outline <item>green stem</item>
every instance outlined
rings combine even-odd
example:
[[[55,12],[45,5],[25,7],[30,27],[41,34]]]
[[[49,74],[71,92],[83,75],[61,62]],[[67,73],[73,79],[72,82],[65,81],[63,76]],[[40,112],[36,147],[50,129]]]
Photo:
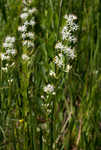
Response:
[[[61,0],[60,3],[59,16],[59,20],[58,27],[58,31],[57,38],[59,35],[59,30],[61,17],[62,7],[63,0]]]
[[[52,106],[51,119],[51,124],[50,131],[51,139],[50,150],[54,149],[53,148],[53,144],[54,140],[53,136],[54,138],[53,132],[54,134],[54,128],[53,130],[54,122],[54,101],[52,102]]]
[[[40,131],[40,150],[44,149],[41,147],[43,146],[42,139],[42,128]]]

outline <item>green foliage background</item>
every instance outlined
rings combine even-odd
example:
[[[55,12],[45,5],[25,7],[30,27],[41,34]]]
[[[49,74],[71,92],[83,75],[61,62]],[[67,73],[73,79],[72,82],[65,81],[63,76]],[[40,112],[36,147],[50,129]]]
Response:
[[[59,150],[101,150],[101,101],[101,65],[100,61],[101,57],[101,51],[100,53],[101,45],[101,5],[100,0],[32,0],[32,7],[36,7],[38,11],[37,15],[35,17],[36,24],[34,28],[35,36],[35,48],[31,56],[31,60],[29,65],[23,63],[20,58],[22,52],[21,42],[17,30],[20,23],[19,17],[22,9],[22,0],[0,0],[0,54],[2,50],[2,44],[6,36],[10,34],[16,37],[16,45],[18,52],[16,58],[16,66],[14,70],[10,70],[9,74],[5,75],[0,69],[0,150],[50,150],[54,149]],[[42,108],[41,104],[43,103],[41,97],[43,85],[45,85],[49,80],[47,73],[51,67],[50,62],[55,54],[55,44],[60,38],[60,31],[63,24],[63,15],[72,13],[78,16],[79,29],[77,33],[78,38],[78,42],[76,46],[77,58],[73,61],[71,61],[72,69],[67,76],[60,74],[60,79],[57,83],[57,89],[60,83],[60,90],[57,90],[57,96],[51,98],[53,103],[52,108],[52,112],[50,116],[47,116],[46,112]],[[13,76],[14,81],[10,84],[7,82],[10,76]],[[1,60],[0,68],[2,67],[2,62]]]

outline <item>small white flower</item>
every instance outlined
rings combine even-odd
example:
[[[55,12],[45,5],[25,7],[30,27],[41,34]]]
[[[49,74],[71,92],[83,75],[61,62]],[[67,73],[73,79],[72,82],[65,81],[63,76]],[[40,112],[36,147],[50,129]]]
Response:
[[[16,54],[16,50],[14,49],[13,50],[12,48],[11,53],[13,56]]]
[[[72,22],[72,21],[77,19],[77,16],[76,16],[72,14],[67,15],[67,13],[64,17],[68,22]]]
[[[70,36],[68,40],[71,42],[76,43],[77,42],[77,38],[73,36]]]
[[[6,49],[6,54],[9,54],[7,55],[11,54],[11,50],[9,48],[7,51]]]
[[[32,19],[31,21],[30,19],[29,25],[34,26],[35,25],[35,21]]]
[[[50,71],[49,75],[53,77],[56,77],[56,75],[54,71],[50,70]]]
[[[67,14],[63,17],[66,19],[68,19],[68,15]]]
[[[29,24],[30,23],[26,20],[24,23],[25,26],[28,26]]]
[[[58,67],[62,67],[64,65],[63,60],[63,55],[61,54],[58,55],[60,56],[55,56],[54,61],[54,62]]]
[[[49,93],[53,93],[54,91],[54,86],[50,84],[48,84],[48,85],[44,87],[44,92]]]
[[[63,50],[64,54],[66,54],[70,53],[71,49],[72,51],[71,47],[69,47],[65,46]]]
[[[23,60],[28,61],[29,60],[29,56],[27,54],[23,54],[22,57]]]
[[[33,9],[29,9],[28,13],[31,14],[35,13],[37,10],[36,8],[31,8]]]
[[[41,97],[42,99],[46,99],[45,98],[42,94]]]
[[[59,54],[60,59],[63,59],[63,55],[64,54],[60,53]]]
[[[7,72],[8,68],[6,67],[1,67],[1,70],[5,72]]]
[[[7,51],[6,49],[6,54],[11,55],[9,54],[14,55],[16,54],[16,50],[14,49],[8,49]]]
[[[3,52],[1,55],[1,60],[10,60],[10,56],[6,56]]]
[[[73,32],[78,30],[79,26],[74,23],[70,26],[70,30],[73,31]]]
[[[53,92],[52,95],[56,95],[56,92]]]
[[[5,48],[9,47],[8,44],[9,43],[3,43],[3,47]]]
[[[77,16],[73,14],[69,14],[69,18],[73,18],[71,19],[76,20],[77,18]]]
[[[70,58],[74,59],[76,57],[75,54],[75,50],[70,47],[65,47],[64,50],[64,54],[67,54]]]
[[[33,39],[34,37],[34,33],[33,32],[30,32],[26,33],[22,33],[22,39],[28,38]]]
[[[3,47],[6,48],[13,48],[13,43],[3,43]]]
[[[40,128],[37,127],[36,130],[38,132],[40,132]]]
[[[72,67],[69,65],[67,65],[65,71],[65,72],[69,72]]]
[[[72,59],[74,59],[76,57],[74,49],[71,49],[71,51],[68,51],[68,56]]]
[[[13,37],[7,36],[5,40],[5,43],[14,43],[15,41],[15,37]]]
[[[22,39],[24,39],[28,36],[27,35],[26,33],[22,33],[21,37],[22,35]]]
[[[58,42],[55,47],[57,49],[63,50],[64,48],[64,44],[63,46],[62,42]]]
[[[53,111],[51,109],[47,109],[47,113],[51,113]]]
[[[13,81],[13,79],[8,80],[9,83],[12,83]]]
[[[32,3],[32,0],[28,0],[29,3]]]
[[[20,15],[21,19],[27,19],[28,15],[28,13],[23,13]]]
[[[71,35],[71,31],[66,27],[68,26],[64,26],[62,30],[62,39],[64,40],[68,39]]]
[[[6,66],[7,67],[10,65],[7,63]]]
[[[34,47],[34,43],[30,41],[28,41],[28,47]]]
[[[25,7],[23,8],[23,12],[25,12],[29,10],[27,9],[29,8]]]
[[[24,25],[18,27],[18,31],[22,32],[26,32],[27,31],[27,27]]]
[[[13,67],[15,65],[14,61],[10,66],[11,67]]]
[[[24,42],[23,40],[23,46],[26,46],[28,42],[26,39]]]
[[[96,70],[93,72],[97,75],[99,72],[100,71]]]
[[[24,40],[26,41],[23,41],[23,46],[32,47],[34,47],[34,43],[28,40]]]
[[[32,32],[28,32],[27,34],[27,38],[28,37],[32,39],[34,37],[34,33]]]
[[[26,0],[22,0],[24,5],[25,3],[26,5]]]

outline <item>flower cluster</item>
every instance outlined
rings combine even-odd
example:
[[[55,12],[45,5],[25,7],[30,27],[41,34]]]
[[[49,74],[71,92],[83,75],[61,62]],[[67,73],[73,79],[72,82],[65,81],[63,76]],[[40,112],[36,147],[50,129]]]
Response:
[[[33,32],[33,28],[35,24],[35,21],[33,15],[37,10],[36,8],[30,8],[26,5],[23,9],[21,14],[20,17],[22,21],[22,25],[18,27],[18,30],[21,34],[22,41],[22,45],[27,48],[33,48],[34,46],[34,37],[35,37]],[[27,5],[27,2],[26,3]]]
[[[50,84],[48,84],[48,85],[44,87],[44,92],[48,93],[49,94],[54,94],[52,95],[56,94],[54,92],[54,86]]]
[[[28,61],[29,60],[29,56],[26,54],[22,54],[22,58],[24,61]]]
[[[62,38],[63,40],[67,40],[68,38],[68,41],[75,43],[77,40],[75,36],[73,36],[72,32],[73,34],[73,32],[78,30],[79,27],[78,26],[74,21],[78,18],[74,15],[72,14],[68,14],[70,15],[65,15],[64,17],[66,21],[66,25],[63,27],[62,32]]]
[[[78,18],[74,15],[70,14],[71,15],[65,15],[64,17],[66,21],[66,23],[62,30],[62,33],[61,31],[62,38],[61,43],[59,40],[56,44],[55,49],[56,49],[58,54],[56,54],[58,55],[54,57],[54,63],[60,68],[64,68],[62,69],[66,72],[70,72],[68,71],[72,68],[71,67],[68,63],[69,58],[70,59],[74,59],[76,56],[74,46],[75,42],[76,44],[77,39],[74,35],[74,32],[77,31],[78,27],[78,26],[75,22],[75,20]]]
[[[57,42],[55,48],[59,51],[65,55],[67,55],[69,58],[74,59],[75,57],[75,53],[74,48],[72,48],[68,46],[62,44],[62,42]]]
[[[63,28],[61,33],[62,37],[62,40],[57,42],[55,46],[56,51],[57,49],[57,54],[54,58],[53,60],[56,65],[58,68],[62,68],[63,71],[68,73],[72,67],[73,66],[69,65],[69,60],[72,59],[72,60],[76,57],[75,52],[74,44],[76,43],[77,39],[74,35],[74,31],[77,31],[78,27],[78,26],[75,22],[75,21],[77,18],[75,15],[71,14],[67,15],[64,16],[64,17],[66,21],[64,22],[66,22]],[[50,93],[51,95],[54,91],[54,86],[50,84],[48,84],[48,85],[44,87],[44,93],[45,91],[48,95]],[[49,73],[49,76],[56,78],[56,74],[55,72],[51,70]]]
[[[25,4],[30,3],[28,4],[32,3],[32,0],[23,0],[23,4]]]
[[[52,77],[56,77],[56,73],[54,71],[50,70],[49,75]]]
[[[42,106],[41,104],[43,111],[44,109],[46,113],[47,111],[47,117],[52,111],[52,101],[50,100],[49,99],[52,94],[53,96],[56,95],[55,88],[53,84],[46,84],[48,85],[44,86],[43,90],[45,94],[46,95],[41,95],[41,99],[43,100]],[[55,73],[52,71],[50,71],[50,76],[55,76]]]
[[[61,53],[60,52],[58,56],[55,56],[54,61],[54,62],[58,67],[62,67],[64,64],[63,58],[63,54]]]
[[[70,15],[72,14],[68,15],[64,15],[66,16],[64,17],[66,21],[65,25],[62,30],[61,34],[62,36],[61,41],[58,41],[55,46],[56,52],[57,55],[55,56],[54,57],[53,61],[55,65],[53,66],[57,65],[55,66],[60,69],[55,69],[57,70],[57,72],[53,72],[54,68],[50,69],[49,74],[50,77],[52,78],[51,83],[60,78],[61,78],[61,76],[57,74],[58,70],[59,70],[60,73],[61,69],[64,74],[64,72],[68,73],[71,69],[72,67],[69,63],[70,59],[72,59],[73,60],[76,56],[75,51],[75,47],[74,47],[77,40],[77,39],[74,35],[74,30],[75,32],[78,28],[78,26],[75,22],[75,20],[78,18],[74,15]],[[56,88],[53,84],[48,83],[46,86],[44,86],[43,90],[44,94],[42,95],[41,96],[42,101],[43,99],[42,108],[44,108],[47,113],[48,116],[51,113],[52,107],[51,108],[52,101],[50,101],[50,96],[55,95],[56,95]],[[62,73],[61,75],[63,75]],[[58,85],[57,83],[56,87],[57,85]],[[54,79],[56,80],[53,80]]]
[[[5,55],[10,56],[10,55],[14,56],[16,54],[16,50],[14,49],[15,37],[13,37],[7,36],[3,44],[3,46],[6,51]],[[3,57],[4,60],[6,57]]]
[[[41,99],[43,100],[42,107],[42,109],[44,109],[46,113],[47,111],[47,116],[51,113],[52,109],[51,106],[52,108],[52,103],[53,102],[49,101],[49,98],[52,94],[54,96],[56,94],[54,85],[52,84],[46,84],[48,85],[44,86],[43,90],[45,94],[46,95],[41,95]],[[55,72],[54,72],[51,70],[49,74],[51,77],[55,77]]]
[[[23,48],[22,59],[23,60],[25,61],[23,62],[27,61],[25,62],[29,61],[28,51],[26,51],[27,49],[32,50],[33,50],[34,46],[34,39],[35,35],[33,31],[33,28],[35,24],[35,21],[33,16],[35,12],[36,14],[37,10],[36,8],[31,8],[30,4],[31,4],[32,1],[30,0],[26,1],[28,0],[23,0],[24,8],[23,6],[22,13],[20,15],[20,20],[21,18],[22,26],[21,24],[18,28],[18,31],[21,33],[22,45],[24,49]]]
[[[12,61],[13,57],[15,56],[17,52],[14,46],[15,41],[15,37],[9,36],[8,35],[5,39],[4,44],[3,42],[3,47],[5,51],[2,53],[1,54],[1,59],[3,63],[5,60],[5,64],[4,62],[5,66],[4,64],[1,69],[4,71],[7,71],[9,69],[7,68],[13,67],[15,63]]]

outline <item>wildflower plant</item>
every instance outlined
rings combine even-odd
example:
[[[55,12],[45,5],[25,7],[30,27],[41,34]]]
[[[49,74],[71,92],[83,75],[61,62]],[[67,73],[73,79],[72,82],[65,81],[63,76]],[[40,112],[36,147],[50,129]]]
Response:
[[[13,71],[14,71],[16,61],[15,63],[16,54],[17,56],[17,51],[15,46],[15,42],[16,40],[14,36],[7,36],[4,41],[3,46],[2,44],[3,49],[2,47],[3,51],[1,53],[1,70],[5,77],[8,76],[9,76],[8,80],[8,84],[9,83],[13,82],[13,78],[14,78],[13,74],[10,73]]]
[[[76,43],[77,39],[74,35],[74,31],[77,31],[78,27],[78,26],[74,21],[78,18],[75,15],[71,14],[67,15],[64,16],[64,17],[66,21],[65,20],[65,24],[62,29],[61,36],[62,36],[61,41],[58,41],[55,46],[56,52],[57,55],[53,58],[53,61],[56,66],[56,67],[58,71],[58,67],[62,73],[63,72],[68,73],[72,67],[69,63],[70,59],[72,59],[73,60],[76,56],[75,47],[74,43]],[[53,86],[50,84],[48,84],[48,85],[44,87],[44,92],[49,93],[47,94],[51,93],[52,95],[53,90]],[[49,76],[54,77],[55,80],[56,78],[57,76],[58,78],[57,71],[55,72],[50,69]],[[57,81],[58,83],[58,80]]]
[[[57,50],[57,54],[59,55],[55,56],[54,61],[57,66],[61,68],[61,66],[63,70],[67,72],[69,71],[71,67],[69,67],[69,60],[71,59],[73,60],[76,56],[75,48],[74,46],[76,45],[74,45],[77,41],[77,39],[74,34],[74,32],[78,30],[78,26],[74,21],[78,18],[75,15],[72,14],[66,15],[64,17],[66,23],[65,24],[62,29],[61,34],[62,37],[61,42],[59,40],[56,44],[55,49]]]
[[[23,100],[24,105],[23,108],[23,117],[27,117],[27,115],[29,112],[30,111],[28,107],[29,103],[29,96],[30,98],[32,94],[31,93],[29,85],[29,79],[32,72],[30,65],[31,64],[32,56],[34,55],[34,51],[35,45],[34,47],[35,37],[34,29],[35,23],[35,15],[37,11],[38,10],[34,7],[32,7],[32,1],[23,1],[22,5],[22,9],[21,13],[19,17],[19,19],[21,23],[20,25],[19,23],[18,29],[19,37],[21,41],[21,47],[22,45],[21,54],[21,58],[20,56],[21,64],[21,72],[19,76],[20,76],[21,81],[20,85],[21,85]]]
[[[18,30],[21,34],[22,43],[23,47],[27,48],[28,50],[29,48],[32,49],[34,48],[34,41],[35,35],[34,37],[34,32],[32,32],[33,30],[33,28],[35,24],[35,22],[33,14],[36,13],[37,9],[35,8],[30,8],[28,4],[26,2],[26,6],[24,7],[20,16],[22,23],[22,25],[18,27]]]
[[[0,53],[1,67],[0,72],[1,70],[1,83],[3,87],[4,85],[4,90],[6,93],[4,92],[1,99],[3,100],[3,98],[5,99],[6,103],[6,109],[7,107],[11,110],[17,109],[15,110],[17,110],[15,114],[12,115],[13,118],[16,118],[14,123],[15,129],[15,131],[17,127],[18,129],[17,133],[21,134],[22,127],[24,128],[23,130],[25,131],[28,124],[26,123],[25,122],[25,117],[26,119],[29,112],[29,106],[28,108],[29,103],[28,98],[29,83],[30,73],[32,72],[29,68],[31,60],[31,58],[34,52],[34,46],[35,36],[33,31],[34,31],[35,20],[34,19],[34,13],[36,13],[37,9],[32,7],[32,2],[30,1],[22,1],[21,6],[20,6],[22,9],[21,15],[18,10],[19,17],[18,15],[18,24],[16,24],[17,29],[16,32],[12,33],[10,33],[5,37],[3,42],[2,45],[2,50]],[[22,124],[20,125],[18,120],[24,120]],[[18,110],[18,107],[21,107],[22,111]],[[7,122],[5,119],[5,127],[7,123]],[[12,101],[14,101],[14,105],[12,105]],[[9,98],[6,96],[8,93],[9,97]],[[18,9],[20,8],[17,5]],[[10,120],[11,122],[11,119],[9,115]],[[25,133],[21,136],[22,139],[22,137]],[[24,138],[23,141],[25,140]]]
[[[69,15],[65,15],[65,24],[62,29],[60,36],[61,36],[60,41],[57,42],[55,46],[55,53],[53,54],[56,54],[53,58],[49,65],[48,80],[49,82],[43,88],[43,94],[41,95],[42,103],[42,109],[44,109],[47,114],[46,116],[47,120],[53,116],[54,109],[56,101],[59,102],[61,101],[55,98],[60,96],[58,96],[61,92],[61,96],[62,94],[64,98],[65,96],[63,86],[64,88],[68,78],[68,74],[69,72],[72,68],[72,66],[70,64],[70,60],[74,60],[76,56],[75,45],[75,44],[77,41],[77,39],[74,34],[74,31],[77,31],[78,27],[78,26],[75,22],[75,21],[77,18],[77,17],[71,14]],[[48,129],[51,123],[51,122],[52,121],[48,121],[47,123]],[[47,137],[49,134],[50,133],[47,133]],[[45,136],[44,137],[45,139]]]

